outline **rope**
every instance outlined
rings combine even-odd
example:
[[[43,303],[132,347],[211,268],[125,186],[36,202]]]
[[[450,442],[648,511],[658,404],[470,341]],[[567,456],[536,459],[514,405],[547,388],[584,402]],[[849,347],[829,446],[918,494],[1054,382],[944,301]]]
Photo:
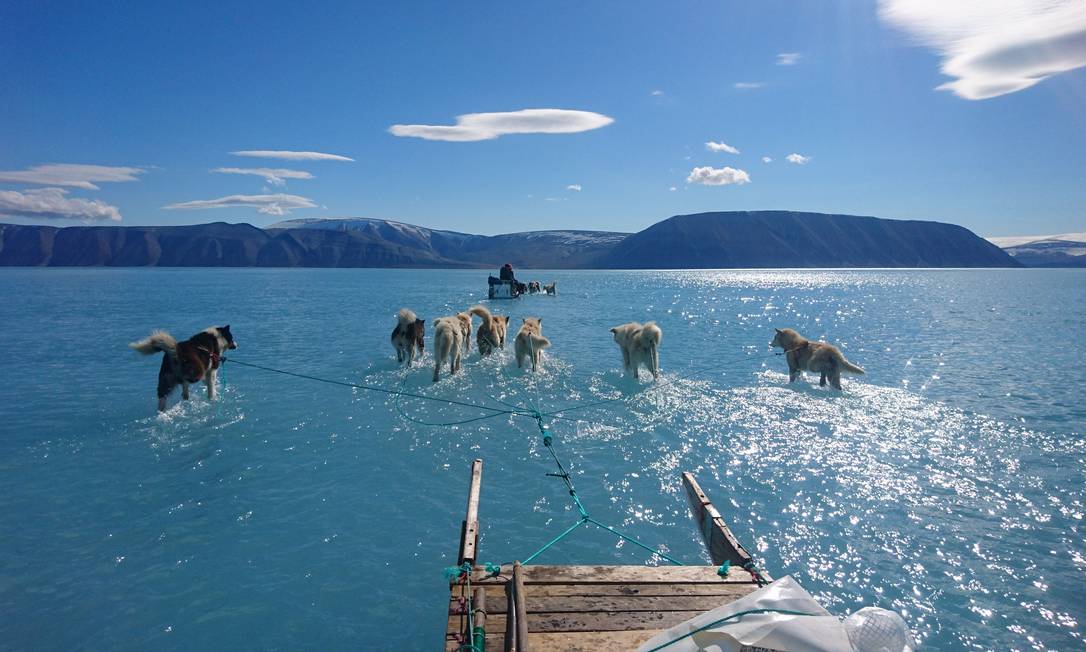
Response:
[[[649,650],[646,652],[656,652],[701,632],[726,623],[732,620],[738,619],[744,616],[767,613],[775,613],[784,615],[817,617],[819,614],[783,609],[763,608],[742,611],[714,621],[676,638],[668,641]]]
[[[280,374],[329,384],[382,393],[397,396],[414,398],[431,401],[490,411],[499,414],[512,414],[512,411],[484,405],[436,397],[344,381],[340,381],[283,370],[229,358],[232,363]],[[222,358],[223,362],[227,362],[228,358]]]

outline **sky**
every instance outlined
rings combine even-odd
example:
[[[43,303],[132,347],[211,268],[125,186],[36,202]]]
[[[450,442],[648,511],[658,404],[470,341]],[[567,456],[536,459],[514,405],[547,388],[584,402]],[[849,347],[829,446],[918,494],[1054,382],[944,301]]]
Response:
[[[284,219],[351,216],[390,219],[444,229],[486,234],[542,229],[639,230],[672,215],[724,210],[797,210],[953,222],[987,237],[1086,231],[1086,8],[1082,0],[943,0],[696,2],[391,2],[387,3],[39,2],[0,4],[0,221],[48,224],[164,225],[227,221],[265,226]]]

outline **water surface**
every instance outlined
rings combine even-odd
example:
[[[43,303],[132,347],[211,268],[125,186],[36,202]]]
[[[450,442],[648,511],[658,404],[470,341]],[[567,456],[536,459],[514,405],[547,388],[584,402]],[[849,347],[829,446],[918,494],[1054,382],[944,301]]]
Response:
[[[548,410],[613,398],[621,400],[564,414],[549,423],[591,515],[691,563],[708,563],[680,490],[680,472],[693,470],[734,529],[774,576],[793,575],[835,614],[874,604],[900,611],[928,649],[1068,649],[1082,646],[1085,616],[1086,407],[1080,395],[1086,379],[1086,272],[1057,270],[951,271],[521,272],[521,277],[558,282],[559,295],[490,304],[514,317],[540,316],[552,345],[537,376],[517,371],[510,352],[481,362],[474,350],[459,377],[432,386],[428,366],[398,370],[388,339],[396,310],[407,304],[428,320],[460,310],[485,296],[485,272],[354,270],[11,269],[0,271],[0,365],[0,646],[12,649],[435,649],[445,630],[443,568],[454,563],[471,459],[484,457],[481,558],[498,563],[524,557],[577,519],[531,419],[506,415],[456,426],[419,425],[470,419],[487,413],[306,381],[227,363],[223,399],[212,406],[200,391],[161,417],[154,413],[157,360],[140,357],[125,345],[159,327],[184,338],[211,324],[229,323],[241,346],[235,359],[326,377],[500,407],[507,403]],[[869,374],[847,379],[843,393],[819,388],[815,377],[789,387],[783,360],[768,352],[774,326],[833,341]],[[625,380],[608,327],[651,318],[664,328],[661,382]],[[540,563],[659,563],[602,531],[585,528],[539,558]]]

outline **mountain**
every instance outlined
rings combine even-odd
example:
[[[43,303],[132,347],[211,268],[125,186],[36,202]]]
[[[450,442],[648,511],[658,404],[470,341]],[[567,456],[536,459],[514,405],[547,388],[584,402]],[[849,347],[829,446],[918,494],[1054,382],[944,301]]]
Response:
[[[393,221],[358,218],[286,220],[263,230],[247,224],[215,223],[189,226],[135,227],[58,227],[0,224],[0,266],[186,266],[494,268],[507,261],[519,268],[569,268],[858,267],[1020,267],[1016,260],[963,227],[932,222],[890,220],[843,215],[764,211],[708,213],[672,217],[635,234],[597,231],[538,231],[486,236],[438,230]]]
[[[534,268],[584,268],[593,266],[593,262],[627,237],[628,233],[597,231],[534,231],[491,236],[484,236],[432,229],[393,221],[364,218],[317,219],[288,220],[271,225],[268,230],[295,229],[314,229],[361,233],[425,251],[431,251],[438,256],[468,261],[478,266],[489,267],[510,261],[515,267]]]
[[[927,221],[893,220],[859,216],[777,211],[717,212],[672,217],[627,238],[599,261],[601,267],[658,269],[681,268],[879,267],[1018,267],[1019,263],[995,246],[961,226]]]
[[[1026,266],[1031,267],[1086,267],[1086,233],[1073,233],[1055,236],[1033,236],[998,238],[988,238],[994,243],[1002,247],[1004,251]]]

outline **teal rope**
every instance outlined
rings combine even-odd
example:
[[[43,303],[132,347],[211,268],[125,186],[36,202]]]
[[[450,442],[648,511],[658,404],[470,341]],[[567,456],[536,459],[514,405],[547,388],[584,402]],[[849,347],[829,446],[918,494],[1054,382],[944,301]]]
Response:
[[[656,652],[701,632],[726,623],[744,616],[765,613],[776,613],[785,615],[817,617],[820,614],[781,609],[763,608],[743,611],[717,620],[696,629],[679,637],[666,642],[647,651],[648,652]]]
[[[453,400],[378,387],[374,386],[322,378],[315,376],[287,371],[237,360],[231,357],[229,361],[236,364],[294,377],[330,384],[394,395],[450,404],[490,411],[502,414],[509,413],[509,411],[484,405]],[[227,357],[221,360],[226,361]]]

